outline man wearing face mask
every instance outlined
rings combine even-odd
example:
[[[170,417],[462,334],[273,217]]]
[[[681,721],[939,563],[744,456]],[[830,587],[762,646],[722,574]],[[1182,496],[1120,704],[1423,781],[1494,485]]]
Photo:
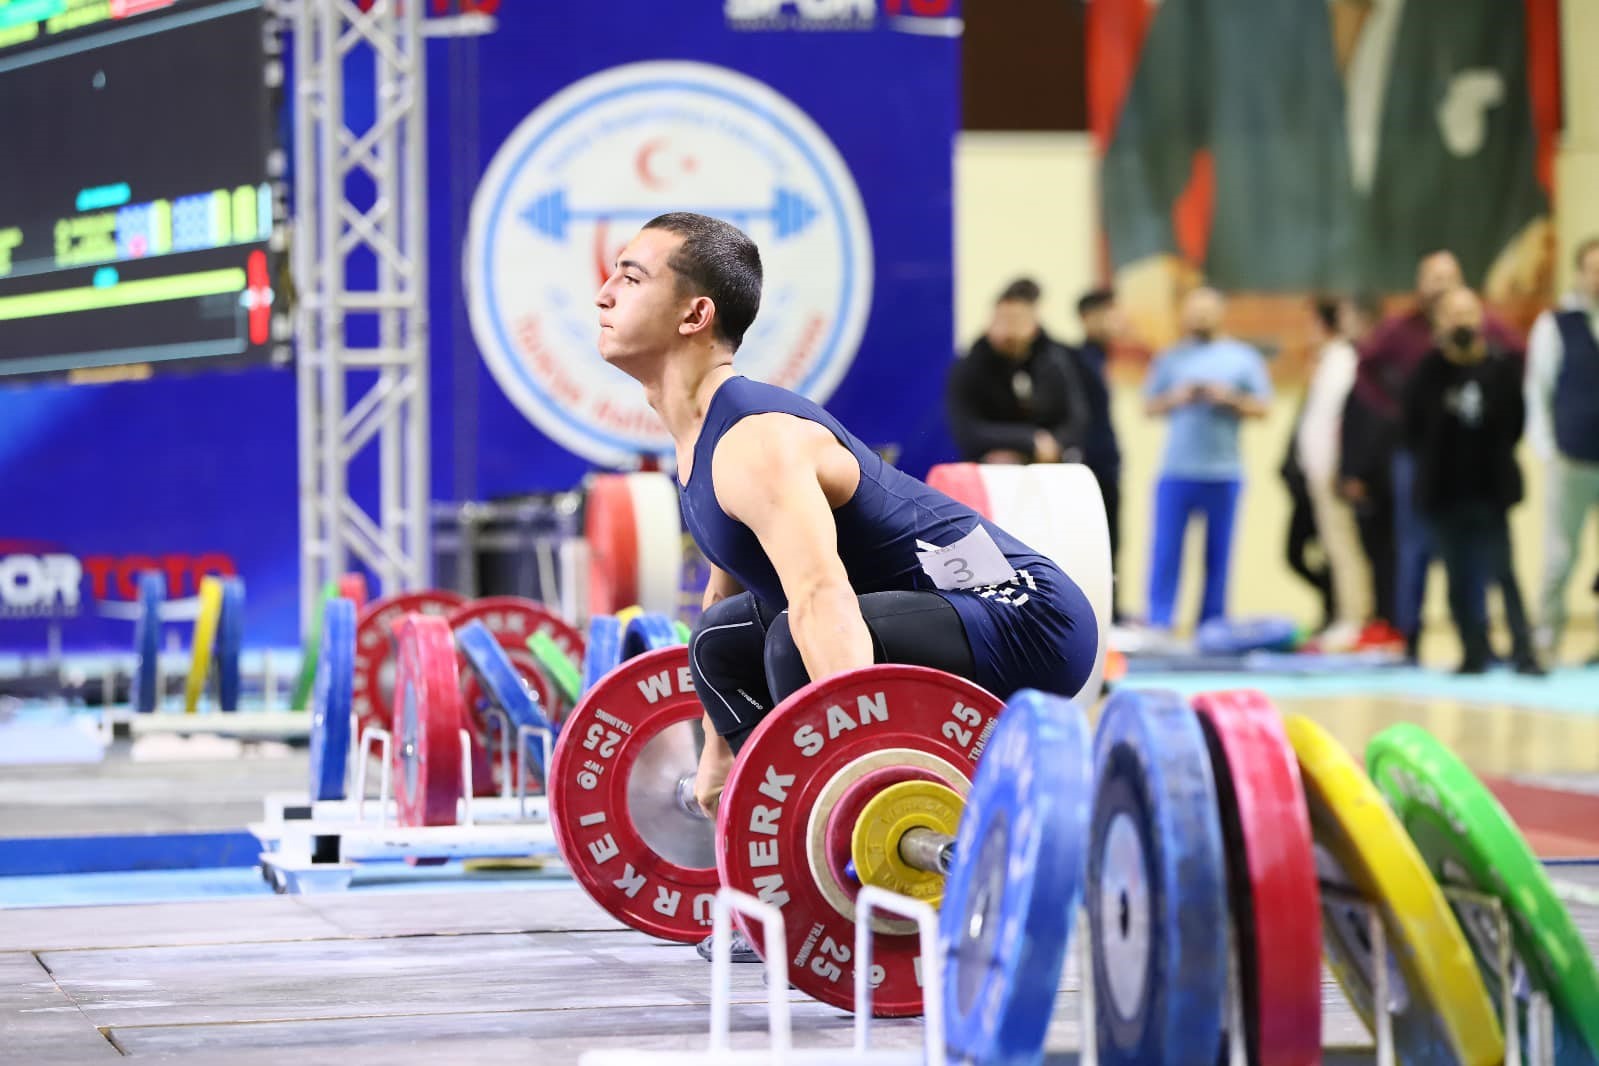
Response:
[[[1460,286],[1442,295],[1436,302],[1437,342],[1416,367],[1403,402],[1403,442],[1415,460],[1414,506],[1430,525],[1447,573],[1450,611],[1464,648],[1460,674],[1482,674],[1492,658],[1480,595],[1487,583],[1498,584],[1512,638],[1514,667],[1520,674],[1541,675],[1513,566],[1507,510],[1522,499],[1523,482],[1514,451],[1523,429],[1525,410],[1519,365],[1484,337],[1484,313],[1480,300],[1472,290]]]
[[[1416,467],[1413,455],[1398,437],[1403,397],[1416,368],[1434,346],[1436,306],[1443,295],[1464,285],[1460,263],[1453,253],[1443,249],[1423,257],[1418,266],[1416,305],[1410,312],[1387,319],[1361,347],[1356,379],[1346,416],[1346,426],[1358,429],[1361,444],[1344,452],[1344,495],[1358,506],[1371,493],[1382,491],[1381,474],[1387,473],[1392,499],[1395,558],[1394,625],[1406,639],[1409,656],[1414,660],[1418,649],[1427,575],[1434,553],[1432,534],[1413,504]],[[1481,326],[1484,338],[1497,349],[1519,358],[1519,343],[1508,328],[1491,314],[1485,314]],[[1480,592],[1474,594],[1479,616],[1483,615]],[[1373,472],[1362,463],[1386,468]]]
[[[1269,408],[1272,391],[1263,356],[1250,345],[1218,335],[1224,311],[1223,296],[1213,288],[1200,287],[1186,295],[1180,311],[1185,337],[1153,362],[1144,389],[1147,414],[1169,418],[1168,435],[1156,492],[1148,601],[1148,624],[1159,629],[1172,628],[1184,536],[1191,515],[1203,514],[1206,527],[1204,592],[1199,621],[1225,616],[1233,522],[1242,481],[1238,430],[1243,419],[1264,417]]]
[[[1069,363],[1070,353],[1041,329],[1038,315],[1039,285],[1026,278],[1012,282],[1001,294],[986,334],[975,342],[966,357],[955,362],[947,378],[946,405],[952,433],[966,461],[1000,463],[1080,461],[1088,419],[1087,403]]]

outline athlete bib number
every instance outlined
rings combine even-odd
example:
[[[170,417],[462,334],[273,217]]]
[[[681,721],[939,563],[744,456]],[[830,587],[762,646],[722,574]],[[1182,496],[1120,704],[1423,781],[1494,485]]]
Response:
[[[1011,581],[1017,573],[982,524],[978,524],[970,533],[949,546],[937,547],[918,540],[918,559],[924,571],[940,590],[960,590],[996,585]]]

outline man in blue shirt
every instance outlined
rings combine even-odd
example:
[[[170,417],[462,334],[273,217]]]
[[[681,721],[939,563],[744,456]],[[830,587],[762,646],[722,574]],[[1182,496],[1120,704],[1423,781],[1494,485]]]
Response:
[[[1265,416],[1271,400],[1271,387],[1263,357],[1251,345],[1217,336],[1225,307],[1219,291],[1201,287],[1188,294],[1180,310],[1184,339],[1155,359],[1145,384],[1146,412],[1171,419],[1156,491],[1153,546],[1149,579],[1148,624],[1161,629],[1171,629],[1185,531],[1191,515],[1202,513],[1206,521],[1205,579],[1200,621],[1224,616],[1233,524],[1242,476],[1238,439],[1241,420]]]

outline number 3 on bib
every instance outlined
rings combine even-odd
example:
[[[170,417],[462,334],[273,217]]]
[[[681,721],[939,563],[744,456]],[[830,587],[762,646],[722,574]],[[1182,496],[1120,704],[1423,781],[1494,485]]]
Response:
[[[1015,571],[983,525],[979,523],[972,531],[951,545],[940,548],[918,540],[917,557],[924,571],[940,590],[959,590],[1002,584],[1015,578]]]

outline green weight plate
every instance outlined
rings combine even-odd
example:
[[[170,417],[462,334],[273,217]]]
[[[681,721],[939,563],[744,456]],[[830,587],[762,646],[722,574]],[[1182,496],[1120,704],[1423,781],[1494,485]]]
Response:
[[[545,631],[538,631],[525,641],[529,650],[547,678],[554,683],[569,707],[575,707],[582,693],[581,673],[578,667]]]
[[[1368,770],[1441,885],[1461,887],[1500,900],[1512,932],[1511,977],[1516,986],[1525,981],[1547,994],[1561,1021],[1559,1066],[1599,1066],[1599,970],[1540,862],[1497,799],[1450,750],[1420,726],[1403,722],[1384,731],[1369,743],[1366,754]],[[1498,976],[1499,927],[1488,908],[1451,900],[1496,1005],[1503,992]]]
[[[301,711],[308,708],[317,672],[324,606],[326,602],[340,594],[337,582],[328,582],[323,588],[313,615],[310,628],[306,633],[302,656],[302,667],[294,687],[291,709]]]

